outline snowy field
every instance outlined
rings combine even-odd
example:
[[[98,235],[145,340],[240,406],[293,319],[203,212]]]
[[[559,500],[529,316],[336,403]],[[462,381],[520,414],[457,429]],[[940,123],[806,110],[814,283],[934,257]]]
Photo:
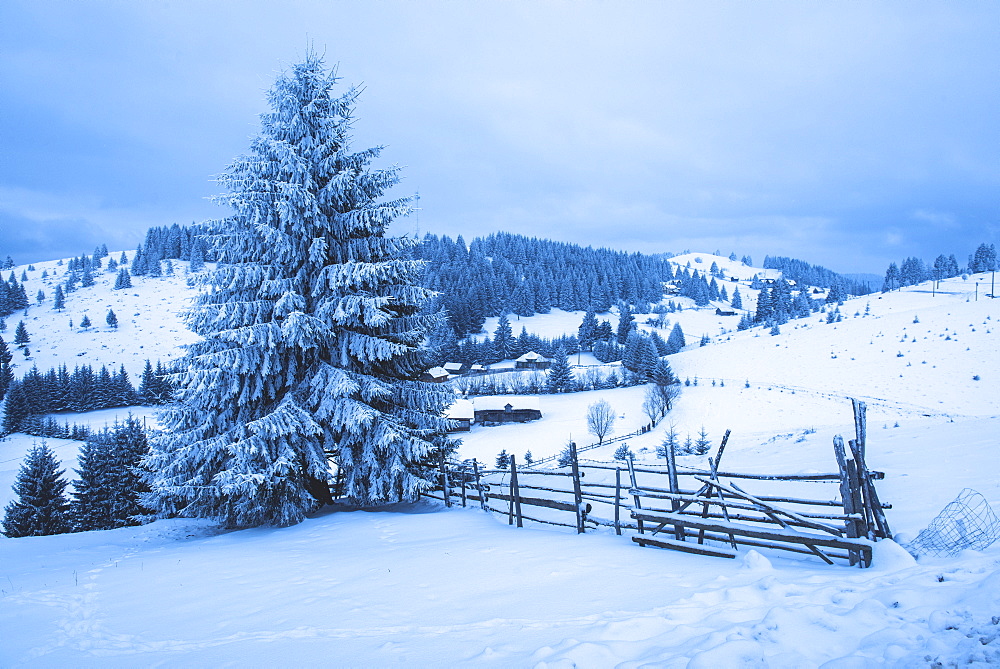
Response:
[[[1000,666],[1000,544],[952,558],[912,558],[894,542],[879,542],[871,570],[824,565],[813,559],[743,549],[736,561],[641,548],[611,533],[512,528],[489,514],[422,503],[378,510],[329,509],[293,528],[224,532],[204,521],[163,520],[138,528],[21,539],[0,538],[0,667],[255,666],[814,667]],[[835,470],[831,437],[853,432],[850,395],[869,403],[868,464],[887,475],[877,486],[898,539],[911,538],[966,486],[978,490],[1000,512],[1000,348],[997,344],[1000,301],[986,299],[989,276],[946,281],[933,294],[927,285],[846,302],[841,323],[828,325],[817,316],[782,326],[782,335],[735,331],[702,348],[684,324],[693,346],[669,359],[676,374],[693,381],[657,430],[627,441],[634,452],[651,461],[668,425],[693,438],[703,426],[716,445],[725,429],[733,430],[723,463],[731,469],[789,473]],[[175,278],[138,279],[131,298],[99,286],[67,295],[67,312],[56,317],[47,306],[32,307],[27,320],[38,365],[125,362],[134,379],[145,357],[168,359],[190,336],[175,313],[194,291],[184,285],[182,262]],[[569,438],[587,444],[586,406],[603,397],[617,410],[616,435],[645,423],[642,387],[540,397],[543,419],[522,425],[472,429],[459,454],[490,462],[500,449],[542,457],[557,453]],[[21,457],[37,439],[14,434],[0,443],[0,503],[6,505]],[[91,342],[66,326],[86,309],[96,324],[113,304],[124,327]],[[555,313],[520,321],[544,336],[575,331],[583,315]],[[99,427],[127,414],[128,409],[64,417]],[[77,442],[48,440],[65,467],[74,467]],[[587,458],[610,460],[616,443],[584,453]],[[123,318],[132,308],[157,318]]]

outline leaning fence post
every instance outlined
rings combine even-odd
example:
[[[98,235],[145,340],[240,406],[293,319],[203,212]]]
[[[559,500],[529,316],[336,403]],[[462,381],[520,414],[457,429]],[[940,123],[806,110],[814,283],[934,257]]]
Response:
[[[579,469],[577,451],[575,442],[570,441],[569,445],[571,461],[571,469],[573,481],[574,497],[576,512],[577,533],[584,533],[584,513]]]
[[[862,463],[865,459],[866,443],[866,404],[857,400],[852,398],[852,403],[855,422],[856,442]]]
[[[510,457],[511,479],[510,486],[510,503],[509,524],[513,524],[516,518],[516,526],[520,528],[523,527],[519,489],[515,456],[512,454]]]
[[[845,529],[848,538],[856,538],[860,537],[858,520],[854,517],[857,512],[855,505],[855,497],[851,488],[851,479],[842,436],[837,434],[833,439],[835,453],[840,471],[840,491],[845,515],[852,517],[846,523]],[[849,564],[854,567],[860,560],[860,550],[848,550]]]

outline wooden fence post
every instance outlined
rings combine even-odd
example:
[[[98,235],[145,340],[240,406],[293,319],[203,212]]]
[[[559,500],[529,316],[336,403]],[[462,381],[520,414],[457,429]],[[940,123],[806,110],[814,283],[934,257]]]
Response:
[[[636,476],[634,466],[634,456],[630,451],[628,461],[631,487],[633,491],[634,504],[635,510],[641,510],[641,505],[640,498],[638,494],[638,489]],[[639,534],[644,534],[644,527],[642,519],[636,521]]]
[[[666,456],[668,468],[668,475],[669,487],[671,494],[675,495],[679,493],[679,485],[676,466],[674,446],[673,439],[666,449]],[[685,531],[682,525],[674,524],[674,530],[675,540],[683,541],[685,537]],[[679,502],[676,498],[672,498],[670,502],[672,512],[676,513],[679,508]]]
[[[856,441],[860,455],[860,459],[864,462],[866,447],[866,404],[857,400],[852,398],[852,403],[855,421]]]
[[[448,476],[446,456],[442,453],[440,466],[441,472],[442,487],[445,504],[447,508],[451,508],[450,491],[450,484]]]
[[[836,435],[833,440],[835,453],[841,475],[840,486],[840,491],[845,515],[852,516],[858,512],[855,506],[855,495],[853,494],[851,478],[845,451],[842,435]],[[847,538],[857,538],[861,536],[858,519],[852,518],[845,522]],[[852,567],[860,562],[860,551],[849,550],[849,563]]]
[[[577,451],[575,442],[570,441],[569,445],[571,460],[571,468],[573,483],[574,500],[576,511],[576,524],[578,533],[585,533],[584,522],[585,512],[583,507],[582,492]]]
[[[614,519],[614,523],[616,535],[621,535],[620,516],[621,488],[621,468],[616,466],[616,483],[615,496]]]
[[[461,483],[461,493],[462,507],[465,508],[467,507],[467,498],[466,487],[467,483],[468,475],[467,465],[463,465],[463,469],[461,471],[460,481]]]
[[[488,509],[481,481],[477,460],[473,459],[473,469],[476,487],[479,500],[480,506],[483,511],[487,511]]]
[[[516,526],[520,528],[523,526],[519,489],[515,456],[511,453],[510,460],[511,475],[510,490],[510,502],[509,525],[514,523],[516,518]]]

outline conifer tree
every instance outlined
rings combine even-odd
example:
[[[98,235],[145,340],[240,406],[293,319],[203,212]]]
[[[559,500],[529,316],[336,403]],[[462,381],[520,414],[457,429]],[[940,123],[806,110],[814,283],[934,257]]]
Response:
[[[83,318],[81,319],[80,324],[81,329],[87,329],[91,327],[92,323],[88,315],[85,314]]]
[[[261,133],[219,180],[230,192],[221,199],[235,210],[229,218],[208,225],[219,265],[202,280],[214,289],[200,295],[187,324],[204,339],[190,347],[177,377],[177,403],[164,417],[165,434],[153,442],[148,466],[154,473],[148,503],[161,513],[220,518],[230,527],[294,524],[330,497],[331,459],[340,470],[346,498],[366,505],[413,499],[431,483],[424,463],[434,458],[448,425],[442,414],[454,399],[449,389],[416,380],[426,367],[425,335],[440,322],[440,314],[423,311],[433,294],[417,285],[421,264],[406,258],[415,241],[384,236],[391,220],[410,211],[408,199],[381,200],[399,180],[398,168],[371,169],[380,147],[351,154],[348,144],[357,88],[335,97],[336,78],[313,52],[289,72],[280,77],[268,96],[272,111],[261,116]]]
[[[629,333],[635,328],[634,317],[631,310],[628,305],[622,305],[620,315],[617,331],[617,340],[619,344],[624,345],[627,343]]]
[[[23,348],[31,341],[25,325],[24,321],[19,321],[15,330],[15,334],[13,342],[17,347]]]
[[[53,308],[58,311],[64,310],[65,306],[65,295],[61,284],[57,284],[54,292],[53,303]]]
[[[731,303],[733,309],[743,309],[743,305],[742,298],[739,291],[738,286],[734,291]]]
[[[28,454],[20,469],[13,488],[18,497],[7,505],[3,521],[4,534],[9,537],[43,536],[67,532],[70,528],[67,500],[64,493],[67,483],[51,450],[44,442],[40,445],[35,445]]]
[[[587,351],[592,350],[597,333],[598,325],[596,314],[592,311],[587,311],[578,329],[578,339],[581,349]]]
[[[76,530],[111,529],[135,524],[147,512],[140,504],[140,496],[146,489],[141,464],[148,450],[146,433],[138,419],[130,415],[126,420],[88,439],[80,451],[80,468],[76,470],[80,479],[75,480],[70,510]]]
[[[496,468],[503,470],[509,469],[510,465],[510,457],[506,450],[507,449],[502,449],[498,455],[495,462]]]
[[[514,341],[510,324],[506,314],[502,314],[499,319],[498,325],[494,333],[493,343],[497,357],[501,360],[508,360],[513,358],[512,354],[514,345]]]
[[[119,328],[118,327],[118,320],[116,315],[113,310],[109,308],[106,318],[107,325],[115,329]]]
[[[686,343],[683,331],[679,323],[676,323],[673,328],[667,340],[667,343],[671,354],[681,351],[685,347]]]
[[[13,371],[11,365],[13,357],[9,350],[5,341],[0,336],[0,401],[3,400],[10,385],[14,378]]]
[[[115,290],[128,289],[133,287],[128,269],[122,267],[118,273],[114,287]]]
[[[567,354],[564,348],[560,347],[556,350],[553,362],[550,368],[546,382],[547,389],[553,393],[565,392],[572,389],[575,383],[574,377],[570,367]]]

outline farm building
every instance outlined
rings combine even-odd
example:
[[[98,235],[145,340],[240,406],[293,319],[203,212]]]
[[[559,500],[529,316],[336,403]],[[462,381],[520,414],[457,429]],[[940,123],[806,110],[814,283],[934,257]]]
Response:
[[[445,413],[445,418],[449,419],[449,432],[470,431],[472,422],[475,418],[474,403],[467,399],[457,399]]]
[[[485,373],[489,370],[485,365],[478,363],[471,365],[470,372],[474,374],[481,374]]]
[[[434,367],[425,371],[422,376],[422,380],[437,383],[442,383],[448,381],[450,378],[449,372],[442,367]]]
[[[514,422],[525,422],[542,418],[538,397],[508,396],[500,396],[498,397],[479,397],[474,400],[474,416],[475,422],[486,425]]]
[[[515,360],[515,368],[520,369],[547,369],[553,364],[551,360],[533,351],[524,354]]]
[[[468,367],[465,363],[457,362],[447,362],[442,366],[449,374],[453,375],[457,375],[467,371]]]
[[[734,310],[726,310],[721,308],[717,308],[715,314],[721,316],[736,316],[737,312]]]

